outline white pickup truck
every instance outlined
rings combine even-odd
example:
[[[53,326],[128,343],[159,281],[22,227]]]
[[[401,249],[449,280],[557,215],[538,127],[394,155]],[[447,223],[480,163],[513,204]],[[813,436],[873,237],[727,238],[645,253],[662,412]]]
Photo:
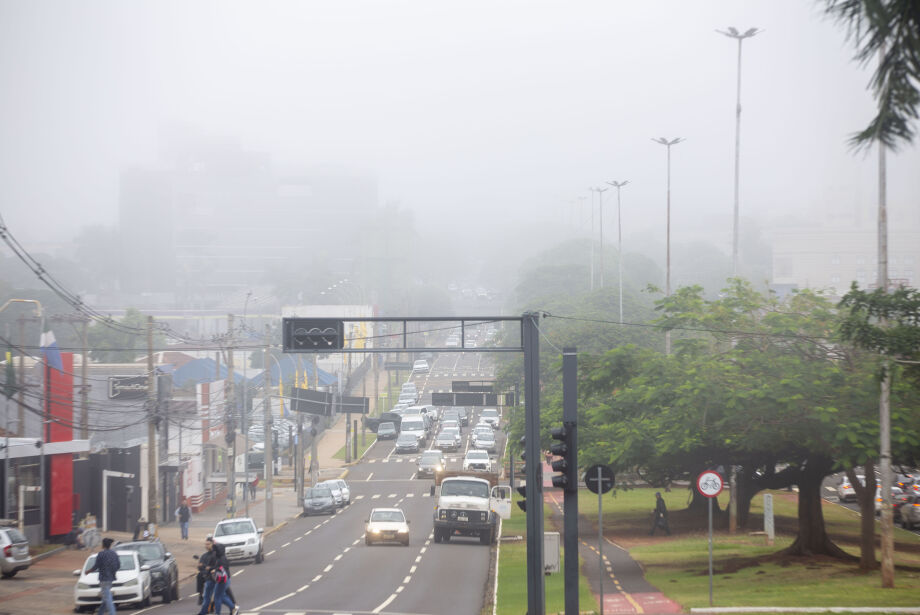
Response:
[[[499,520],[510,518],[511,502],[510,486],[497,486],[497,475],[493,474],[461,475],[437,476],[434,489],[437,503],[434,515],[434,542],[449,542],[452,536],[477,536],[481,544],[486,545],[496,543],[498,534]]]

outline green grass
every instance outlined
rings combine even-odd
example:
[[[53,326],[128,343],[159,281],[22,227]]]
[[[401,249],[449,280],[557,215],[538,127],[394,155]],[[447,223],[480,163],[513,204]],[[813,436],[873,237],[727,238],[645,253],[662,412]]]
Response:
[[[357,437],[358,447],[358,459],[362,456],[368,448],[373,445],[376,440],[376,434],[368,433],[365,441],[363,436],[359,434]],[[344,460],[346,457],[346,447],[342,446],[333,456],[335,459]]]
[[[501,542],[498,572],[498,590],[496,611],[498,615],[519,615],[527,611],[527,573],[526,540],[511,542]],[[544,576],[546,613],[564,612],[564,554],[561,555],[560,572]],[[526,515],[513,502],[511,518],[503,522],[502,537],[515,536],[526,536]],[[593,596],[585,578],[580,575],[579,582],[579,596],[580,608],[582,612],[598,609],[598,605]],[[548,506],[544,506],[544,519],[549,519],[552,513]],[[515,503],[519,498],[515,492],[513,499]]]

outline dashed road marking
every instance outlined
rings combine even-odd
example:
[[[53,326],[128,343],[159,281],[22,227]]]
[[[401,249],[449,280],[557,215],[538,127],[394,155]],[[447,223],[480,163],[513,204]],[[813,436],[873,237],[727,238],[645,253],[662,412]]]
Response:
[[[311,586],[309,585],[311,584],[306,584],[299,588],[298,589],[297,591],[298,593],[304,591]]]
[[[284,548],[290,545],[292,543],[288,542],[284,544],[283,544],[281,548]]]
[[[295,593],[291,592],[272,601],[266,603],[255,608],[254,610],[257,611],[264,609],[270,606],[279,602],[295,595]]]
[[[266,556],[270,556],[274,554],[277,551],[273,550],[265,554]]]
[[[330,564],[326,566],[323,571],[324,573],[328,572],[333,568],[333,564]]]
[[[318,574],[312,579],[311,583],[314,583],[318,581],[322,578],[322,574]]]
[[[294,543],[295,542],[299,541],[303,539],[303,536],[298,536],[298,537],[294,539]]]
[[[240,569],[232,574],[233,577],[237,576],[245,571],[245,569]]]

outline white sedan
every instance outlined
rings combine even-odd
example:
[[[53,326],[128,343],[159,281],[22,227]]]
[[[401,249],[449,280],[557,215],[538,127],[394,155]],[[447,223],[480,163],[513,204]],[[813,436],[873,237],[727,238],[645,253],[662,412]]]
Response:
[[[409,546],[409,522],[400,508],[373,508],[366,523],[365,541],[366,545],[387,542]]]
[[[464,471],[480,471],[491,472],[491,459],[488,452],[484,450],[469,449],[464,458],[462,467]]]
[[[116,573],[116,577],[112,587],[113,600],[116,605],[125,604],[133,604],[137,606],[149,606],[151,594],[151,579],[148,565],[141,565],[137,551],[115,551],[119,558],[120,568]],[[88,572],[95,564],[96,554],[92,554],[87,559],[82,569],[72,571],[75,576],[79,577],[74,589],[75,611],[96,610],[101,602],[101,593],[98,572]]]
[[[413,365],[413,373],[425,373],[429,372],[429,365],[426,360],[420,359],[422,360],[416,360]]]

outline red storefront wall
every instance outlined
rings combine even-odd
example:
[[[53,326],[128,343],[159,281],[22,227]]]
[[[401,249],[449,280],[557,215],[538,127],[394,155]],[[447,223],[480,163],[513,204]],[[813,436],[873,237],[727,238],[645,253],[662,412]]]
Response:
[[[49,385],[50,396],[47,409],[50,416],[50,424],[48,442],[73,441],[73,353],[61,353],[63,366],[62,372],[49,367],[45,372],[50,374]],[[49,520],[48,535],[66,534],[72,530],[73,500],[73,459],[72,454],[51,455],[50,466],[49,495]]]

